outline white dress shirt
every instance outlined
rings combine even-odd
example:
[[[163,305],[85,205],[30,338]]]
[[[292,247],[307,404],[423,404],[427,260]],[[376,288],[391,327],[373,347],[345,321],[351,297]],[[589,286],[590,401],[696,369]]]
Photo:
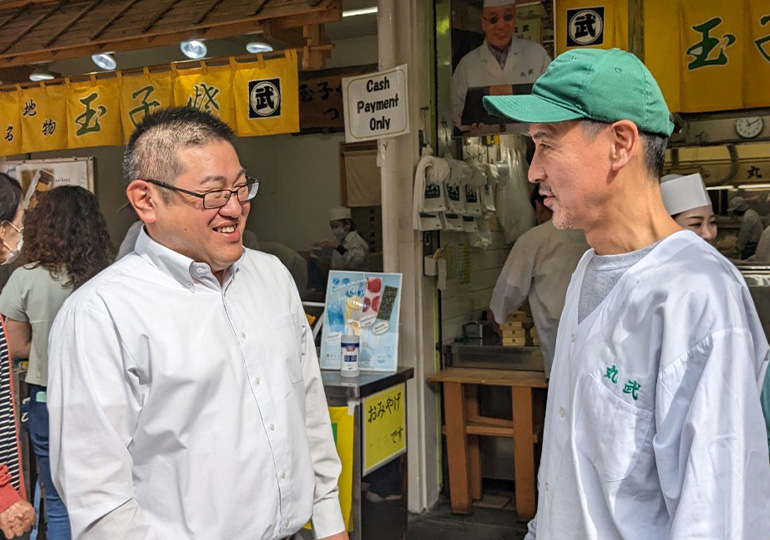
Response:
[[[523,233],[516,241],[510,252],[494,289],[490,304],[495,320],[500,324],[528,298],[537,332],[540,339],[546,377],[550,376],[558,326],[571,276],[580,259],[589,248],[582,230],[559,230],[550,220]]]
[[[537,517],[531,522],[527,540],[669,540],[718,539],[745,540],[770,538],[770,462],[758,392],[767,366],[768,344],[745,282],[732,264],[691,231],[681,231],[662,240],[647,256],[627,270],[600,305],[578,324],[578,303],[585,270],[595,252],[589,250],[579,264],[571,280],[557,338],[556,354],[549,388],[541,465],[538,477],[539,495]]]
[[[51,335],[48,397],[52,475],[68,510],[74,539],[134,540],[153,539],[274,540],[292,535],[312,517],[316,537],[326,537],[344,530],[336,485],[341,467],[335,448],[314,344],[291,276],[275,257],[249,250],[228,270],[221,286],[206,263],[197,263],[151,240],[142,229],[134,251],[105,270],[73,294],[57,316]]]

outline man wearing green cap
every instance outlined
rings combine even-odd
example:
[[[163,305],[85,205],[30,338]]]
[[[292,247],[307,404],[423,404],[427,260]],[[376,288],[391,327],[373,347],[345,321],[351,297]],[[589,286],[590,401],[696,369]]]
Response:
[[[618,50],[571,50],[559,56],[536,82],[531,95],[486,97],[483,104],[491,113],[530,124],[529,133],[537,147],[528,175],[545,196],[557,228],[583,228],[590,247],[572,276],[560,324],[550,382],[540,471],[538,512],[526,539],[762,539],[770,538],[770,464],[758,391],[767,367],[768,345],[747,287],[737,270],[709,244],[671,220],[661,200],[659,183],[667,139],[673,129],[665,101],[652,75],[634,55]]]

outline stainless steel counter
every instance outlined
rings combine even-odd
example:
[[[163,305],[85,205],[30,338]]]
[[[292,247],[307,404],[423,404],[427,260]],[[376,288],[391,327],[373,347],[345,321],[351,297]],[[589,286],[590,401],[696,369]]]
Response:
[[[466,343],[453,343],[444,346],[444,353],[445,367],[460,367],[505,369],[531,371],[544,371],[543,358],[539,347],[515,347],[496,345],[481,345]]]
[[[362,372],[356,377],[343,377],[338,370],[322,370],[322,378],[328,402],[330,406],[347,404],[347,400],[365,397],[410,379],[414,377],[414,368],[401,367],[395,372]]]

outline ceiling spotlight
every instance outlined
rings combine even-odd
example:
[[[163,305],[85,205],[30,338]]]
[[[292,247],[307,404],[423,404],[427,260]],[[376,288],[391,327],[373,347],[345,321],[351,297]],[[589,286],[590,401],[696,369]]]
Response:
[[[199,59],[205,57],[207,53],[207,48],[203,41],[204,40],[188,40],[180,43],[180,48],[183,54],[189,58],[194,59]]]
[[[38,66],[32,71],[29,77],[30,80],[36,82],[50,80],[54,79],[55,77],[50,71],[46,65]]]
[[[255,41],[257,42],[250,42],[246,45],[246,49],[249,53],[254,54],[263,53],[273,51],[273,47],[265,42]]]
[[[357,9],[345,10],[342,13],[342,17],[348,17],[365,15],[378,13],[378,6],[373,7]]]
[[[93,62],[100,68],[109,71],[113,70],[117,67],[117,63],[113,57],[110,53],[102,53],[100,54],[95,54],[91,56]]]

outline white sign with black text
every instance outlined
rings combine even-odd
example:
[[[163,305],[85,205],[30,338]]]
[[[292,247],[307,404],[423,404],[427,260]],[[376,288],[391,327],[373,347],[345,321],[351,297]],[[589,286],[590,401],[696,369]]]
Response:
[[[397,136],[409,133],[409,124],[407,90],[407,65],[402,65],[392,69],[376,73],[342,79],[346,142],[359,142]]]

